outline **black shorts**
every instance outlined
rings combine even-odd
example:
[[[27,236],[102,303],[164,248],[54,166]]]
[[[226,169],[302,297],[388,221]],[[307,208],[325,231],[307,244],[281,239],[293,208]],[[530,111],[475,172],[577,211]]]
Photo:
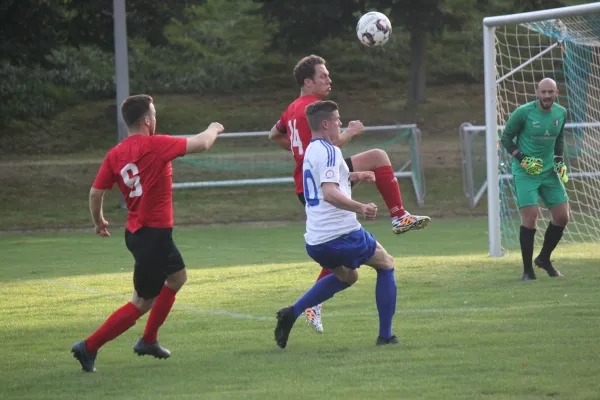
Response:
[[[133,255],[135,262],[133,279],[134,287],[138,295],[145,299],[151,299],[157,297],[161,290],[167,277],[185,268],[183,259],[172,238],[172,228],[158,228],[144,227],[133,233],[125,229],[125,240],[127,248]]]
[[[352,162],[351,157],[347,157],[349,158],[345,158],[344,160],[349,169],[349,172],[354,172],[353,166]],[[299,193],[297,194],[299,201],[303,204],[301,205],[306,205],[306,203],[305,198],[303,193]],[[353,186],[353,184],[350,185]]]

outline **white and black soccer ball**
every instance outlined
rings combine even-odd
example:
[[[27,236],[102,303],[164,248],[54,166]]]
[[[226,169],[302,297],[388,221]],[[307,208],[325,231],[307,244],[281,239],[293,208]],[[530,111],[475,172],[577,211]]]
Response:
[[[368,47],[382,46],[384,44],[388,41],[392,31],[392,26],[387,16],[379,12],[368,12],[361,17],[357,24],[356,30],[358,39],[360,40],[362,44]]]

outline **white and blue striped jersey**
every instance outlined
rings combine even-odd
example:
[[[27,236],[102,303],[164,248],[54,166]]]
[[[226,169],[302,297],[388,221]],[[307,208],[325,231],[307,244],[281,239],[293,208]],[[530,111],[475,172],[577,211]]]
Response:
[[[361,225],[358,221],[355,213],[337,208],[323,199],[322,184],[328,182],[338,183],[341,194],[351,199],[351,186],[349,180],[350,172],[344,160],[340,149],[324,139],[316,138],[311,141],[305,152],[303,164],[303,179],[304,195],[306,202],[305,208],[307,217],[305,238],[306,244],[315,245],[327,242],[341,236],[360,229]]]

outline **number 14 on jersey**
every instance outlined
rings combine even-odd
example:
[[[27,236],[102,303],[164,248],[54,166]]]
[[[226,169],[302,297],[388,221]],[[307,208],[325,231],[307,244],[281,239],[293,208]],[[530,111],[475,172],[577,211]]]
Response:
[[[292,121],[288,121],[288,125],[290,133],[291,139],[291,149],[293,153],[299,155],[303,155],[304,151],[301,139],[298,131],[296,127],[296,121],[295,119]],[[294,150],[295,147],[298,150]]]

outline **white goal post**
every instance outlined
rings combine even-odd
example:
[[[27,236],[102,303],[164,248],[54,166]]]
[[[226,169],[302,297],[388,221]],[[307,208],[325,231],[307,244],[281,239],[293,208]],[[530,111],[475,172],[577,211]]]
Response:
[[[582,124],[597,125],[599,113],[590,112],[586,101],[592,98],[591,94],[600,95],[600,2],[590,4],[509,15],[483,18],[485,102],[486,162],[487,177],[489,247],[490,257],[503,256],[502,224],[507,216],[501,203],[503,174],[499,167],[502,163],[503,149],[499,142],[499,130],[514,109],[525,101],[535,100],[534,85],[540,78],[557,76],[567,88],[566,94],[558,101],[571,112],[580,115],[576,120],[570,119],[571,126],[581,124],[583,142],[593,135],[594,140],[600,140],[600,130],[596,127],[586,127]],[[569,68],[573,65],[573,54],[577,50],[591,55],[577,62],[584,66],[586,79],[579,79],[578,72]],[[600,163],[597,149],[587,151],[583,164],[589,165],[589,160],[599,162],[592,168],[599,168]],[[577,85],[585,86],[585,95],[575,100],[571,98]],[[597,197],[598,184],[582,183],[589,186],[586,196]],[[597,225],[600,217],[596,208],[585,206],[593,209],[592,224]],[[600,226],[593,226],[593,239],[600,231]],[[585,167],[578,167],[574,172],[586,172]],[[580,107],[582,103],[585,109],[573,110],[574,106]]]

